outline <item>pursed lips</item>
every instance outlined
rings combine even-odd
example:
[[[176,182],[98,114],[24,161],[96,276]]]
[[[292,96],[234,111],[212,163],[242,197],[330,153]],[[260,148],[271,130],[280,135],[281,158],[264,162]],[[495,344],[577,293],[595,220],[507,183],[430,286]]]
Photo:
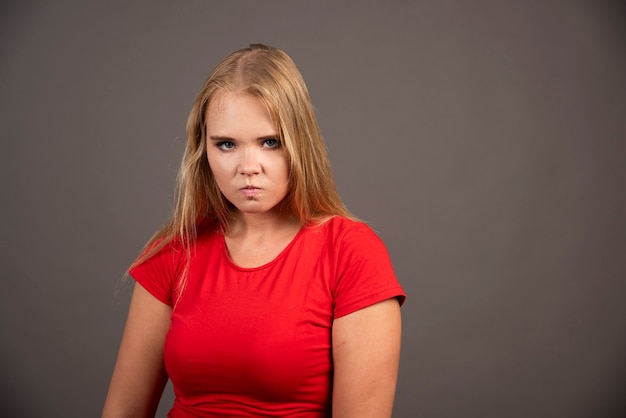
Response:
[[[252,197],[259,193],[261,190],[260,188],[253,185],[250,185],[243,187],[240,189],[244,194],[247,197]]]

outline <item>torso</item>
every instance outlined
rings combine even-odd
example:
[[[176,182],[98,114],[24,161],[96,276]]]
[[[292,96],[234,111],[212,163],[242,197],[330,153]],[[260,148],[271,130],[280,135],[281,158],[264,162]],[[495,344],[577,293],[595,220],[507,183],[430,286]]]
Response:
[[[309,229],[299,231],[273,258],[262,264],[275,249],[262,257],[239,257],[241,248],[226,248],[228,241],[219,233],[200,235],[186,290],[172,315],[172,323],[165,347],[165,362],[176,391],[179,410],[192,411],[191,404],[198,403],[214,416],[259,416],[277,408],[275,416],[329,417],[332,368],[331,355],[332,296],[327,286],[330,270],[328,264],[318,262],[328,248],[321,235],[317,241]],[[257,264],[252,267],[241,266],[251,262]]]
[[[177,298],[178,280],[186,262],[186,251],[177,243],[166,246],[147,262],[132,270],[131,275],[158,299],[173,306],[170,329],[165,342],[164,361],[176,395],[175,405],[168,415],[173,418],[193,416],[280,416],[318,418],[330,416],[333,368],[331,334],[334,319],[385,299],[404,295],[396,280],[384,244],[366,225],[337,216],[322,225],[302,227],[285,246],[277,245],[261,257],[245,258],[239,256],[244,247],[230,249],[227,238],[212,221],[201,225],[191,251],[191,260],[183,295]]]

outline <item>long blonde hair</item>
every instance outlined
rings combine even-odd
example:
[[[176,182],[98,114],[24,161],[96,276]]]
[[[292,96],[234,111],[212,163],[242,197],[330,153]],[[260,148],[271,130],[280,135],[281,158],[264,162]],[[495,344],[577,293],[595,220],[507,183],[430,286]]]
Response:
[[[177,181],[177,197],[173,213],[169,222],[150,239],[138,259],[130,266],[129,270],[145,261],[173,240],[179,240],[188,252],[197,234],[198,223],[208,217],[213,218],[223,231],[227,231],[229,225],[237,213],[233,205],[224,198],[217,185],[206,157],[206,118],[209,105],[218,92],[245,92],[260,98],[265,102],[271,117],[277,126],[280,139],[287,152],[290,164],[289,181],[289,192],[284,205],[304,224],[320,223],[336,215],[353,218],[342,202],[336,188],[325,146],[305,83],[293,60],[284,51],[261,44],[252,44],[231,54],[216,66],[204,84],[194,103],[187,121],[187,143]]]

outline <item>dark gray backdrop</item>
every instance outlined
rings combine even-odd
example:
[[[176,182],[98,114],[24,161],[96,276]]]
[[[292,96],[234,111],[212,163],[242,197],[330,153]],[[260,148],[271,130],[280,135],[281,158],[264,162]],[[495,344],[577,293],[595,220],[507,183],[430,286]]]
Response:
[[[625,144],[626,54],[621,3],[604,1],[241,1],[3,1],[0,7],[0,116],[2,188],[0,330],[0,415],[8,417],[86,417],[99,415],[115,358],[128,302],[128,289],[115,302],[114,285],[147,238],[166,220],[171,207],[174,179],[184,141],[184,124],[193,99],[212,66],[229,52],[253,42],[264,42],[284,49],[295,59],[307,81],[326,138],[340,191],[350,209],[381,233],[409,299],[403,309],[403,354],[394,416],[401,417],[625,417],[624,390],[626,381]]]

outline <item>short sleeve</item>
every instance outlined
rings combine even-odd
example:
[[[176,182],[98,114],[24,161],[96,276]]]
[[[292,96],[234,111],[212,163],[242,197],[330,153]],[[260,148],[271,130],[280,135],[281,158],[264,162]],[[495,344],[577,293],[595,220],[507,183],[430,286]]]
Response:
[[[173,295],[180,275],[184,252],[181,248],[173,243],[168,243],[147,260],[131,269],[129,273],[137,282],[156,298],[160,301],[172,307],[174,303]]]
[[[354,223],[344,234],[337,247],[338,267],[334,296],[335,302],[334,317],[337,318],[390,298],[397,298],[400,304],[404,302],[406,295],[395,275],[388,252],[383,242],[370,227],[362,223]]]

